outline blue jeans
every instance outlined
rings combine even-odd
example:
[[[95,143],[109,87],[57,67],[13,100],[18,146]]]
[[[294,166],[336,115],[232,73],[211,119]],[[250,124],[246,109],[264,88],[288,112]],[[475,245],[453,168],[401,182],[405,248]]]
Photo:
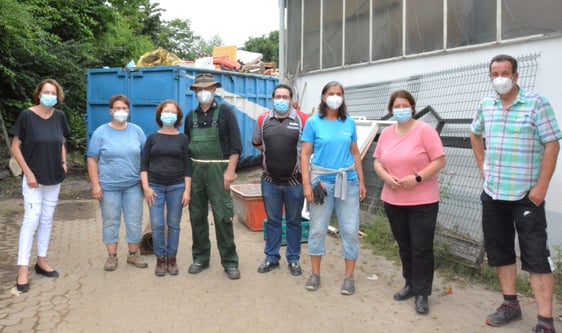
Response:
[[[168,186],[159,185],[153,183],[149,183],[150,188],[154,191],[156,195],[153,205],[149,207],[154,253],[156,257],[171,256],[176,256],[178,248],[180,232],[180,225],[182,214],[182,198],[185,187],[185,183],[176,184]],[[165,235],[165,228],[167,225],[167,235]]]
[[[130,244],[136,244],[140,243],[142,230],[142,221],[144,197],[140,183],[139,184],[120,191],[103,191],[103,195],[100,203],[103,225],[102,235],[104,244],[111,244],[118,243],[121,220],[121,216],[123,212],[126,231],[126,241]]]
[[[283,207],[285,211],[286,225],[286,239],[287,245],[286,252],[286,256],[288,263],[298,262],[301,251],[301,234],[302,212],[304,202],[303,185],[296,185],[292,186],[286,185],[278,185],[262,180],[261,185],[262,196],[268,221],[267,226],[267,238],[264,252],[267,260],[273,263],[279,262],[280,258],[280,248],[282,240],[282,227]]]
[[[335,182],[322,181],[325,186],[327,194],[322,205],[318,205],[313,203],[309,204],[311,221],[310,220],[309,247],[309,254],[312,256],[323,256],[325,253],[325,239],[332,214],[335,209],[339,232],[342,244],[342,254],[345,260],[357,260],[359,249],[359,236],[358,238],[359,226],[360,203],[359,196],[359,183],[357,179],[347,181],[347,196],[345,201],[334,197]]]

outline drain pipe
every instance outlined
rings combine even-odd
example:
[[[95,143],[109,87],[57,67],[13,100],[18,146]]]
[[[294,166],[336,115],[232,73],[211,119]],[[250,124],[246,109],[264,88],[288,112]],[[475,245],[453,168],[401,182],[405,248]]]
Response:
[[[285,67],[286,69],[285,62],[285,44],[286,46],[285,37],[285,16],[286,0],[278,0],[279,20],[279,49],[278,60],[279,76],[280,82],[285,81],[287,77]]]

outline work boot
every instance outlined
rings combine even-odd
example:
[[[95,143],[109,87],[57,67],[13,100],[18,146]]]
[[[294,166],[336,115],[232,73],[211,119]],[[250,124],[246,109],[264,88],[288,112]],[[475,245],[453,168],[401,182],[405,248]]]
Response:
[[[157,257],[157,261],[155,269],[155,275],[160,277],[165,276],[167,267],[167,264],[166,257],[162,256],[163,257]]]
[[[178,268],[176,262],[176,257],[174,256],[169,256],[167,259],[167,270],[170,275],[177,275],[178,273]]]
[[[148,266],[148,264],[142,260],[138,253],[129,253],[128,257],[127,258],[127,263],[133,265],[138,268],[147,268]]]
[[[104,270],[107,271],[114,271],[117,267],[118,263],[118,259],[116,255],[117,254],[109,254],[104,265]]]

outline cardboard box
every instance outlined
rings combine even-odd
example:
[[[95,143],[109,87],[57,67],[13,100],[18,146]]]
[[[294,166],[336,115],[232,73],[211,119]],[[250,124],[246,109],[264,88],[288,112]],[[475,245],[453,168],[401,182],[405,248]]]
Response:
[[[237,185],[231,185],[231,192],[233,197],[234,211],[239,221],[246,225],[251,231],[259,231],[263,230],[263,221],[267,217],[265,210],[261,193],[261,184],[239,184]]]
[[[307,243],[308,241],[309,232],[310,226],[310,221],[305,218],[303,218],[301,224],[301,243]],[[286,245],[286,227],[285,218],[283,218],[282,221],[282,238],[281,245],[284,246]],[[263,222],[264,240],[267,240],[267,229],[268,221],[266,218]]]

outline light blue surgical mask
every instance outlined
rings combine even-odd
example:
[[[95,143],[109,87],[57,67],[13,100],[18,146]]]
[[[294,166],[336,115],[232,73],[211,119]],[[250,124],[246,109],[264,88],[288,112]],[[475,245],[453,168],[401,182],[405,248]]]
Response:
[[[394,108],[393,111],[393,117],[396,121],[401,123],[406,122],[412,118],[412,112],[411,108]]]
[[[290,103],[288,100],[280,99],[275,99],[273,102],[274,110],[281,114],[283,114],[290,110]]]
[[[49,108],[50,108],[56,105],[57,103],[57,96],[55,95],[45,94],[41,94],[40,101],[40,103]]]
[[[161,113],[160,120],[161,120],[163,125],[166,126],[174,126],[177,120],[177,114],[169,112],[165,112],[167,113]]]

